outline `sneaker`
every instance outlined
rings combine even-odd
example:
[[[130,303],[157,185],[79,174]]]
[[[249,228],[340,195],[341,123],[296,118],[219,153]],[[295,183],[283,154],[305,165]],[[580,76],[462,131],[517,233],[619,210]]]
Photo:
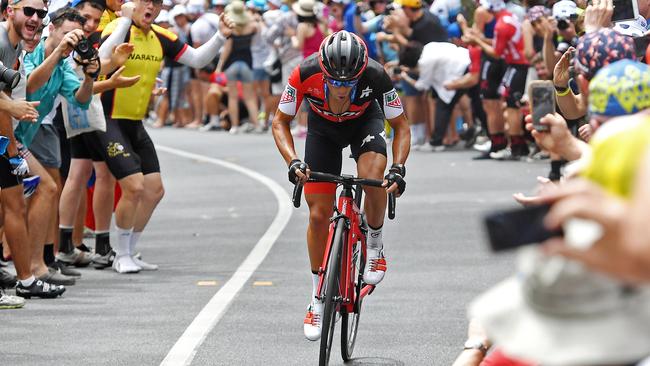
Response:
[[[322,318],[324,310],[324,303],[315,299],[314,299],[308,308],[307,313],[304,320],[304,334],[307,339],[311,341],[315,341],[319,340],[321,336],[322,326]]]
[[[420,146],[419,151],[430,152],[441,152],[445,150],[447,148],[443,145],[433,145],[429,143],[424,143],[424,144]]]
[[[370,285],[376,285],[382,281],[386,271],[387,267],[386,260],[384,256],[383,249],[376,249],[368,248],[366,262],[363,275],[363,281]]]
[[[241,126],[241,127],[244,133],[250,133],[254,131],[255,127],[252,123],[248,122]]]
[[[486,140],[488,141],[482,143],[478,143],[478,142],[473,145],[473,149],[478,151],[481,152],[490,152],[491,146],[492,145],[490,140]]]
[[[70,253],[59,252],[56,256],[57,261],[62,262],[67,265],[73,265],[76,267],[87,267],[91,263],[93,259],[93,255],[89,252],[85,252],[75,247]]]
[[[509,147],[493,152],[490,153],[490,157],[493,159],[498,160],[508,160],[513,157],[512,156],[512,152]]]
[[[23,194],[24,198],[27,198],[31,196],[36,190],[40,182],[40,176],[36,175],[29,177],[23,179]]]
[[[71,268],[67,265],[61,261],[57,260],[54,263],[49,266],[49,269],[57,272],[65,276],[80,278],[81,277],[81,273]]]
[[[220,130],[221,129],[220,122],[218,121],[212,121],[208,123],[199,128],[199,131],[203,132]]]
[[[148,263],[134,256],[132,258],[133,261],[141,270],[146,271],[154,271],[158,270],[158,265]]]
[[[264,124],[261,120],[256,127],[255,127],[253,132],[259,134],[264,134],[267,130],[267,128],[266,130]]]
[[[75,284],[76,282],[75,278],[63,275],[56,270],[48,267],[48,273],[36,278],[39,280],[50,283],[54,285],[61,285],[70,286]]]
[[[19,282],[16,287],[16,295],[24,298],[29,299],[32,297],[47,298],[55,298],[63,294],[66,290],[65,286],[58,285],[53,285],[45,281],[40,280],[36,279],[30,286],[26,287]]]
[[[228,133],[229,131],[229,133],[234,135],[239,133],[239,127],[237,126],[233,126],[229,129]]]
[[[17,277],[8,272],[4,270],[0,269],[0,288],[14,288],[16,285]]]
[[[472,160],[491,160],[490,153],[488,152],[483,152],[478,155],[473,157],[472,156]]]
[[[21,308],[25,305],[25,301],[22,297],[16,296],[7,295],[4,291],[0,290],[0,309],[16,309]]]
[[[97,254],[96,253],[92,260],[93,266],[96,269],[100,270],[104,269],[108,267],[112,267],[115,257],[115,252],[112,250],[105,255],[101,255]]]
[[[121,255],[117,256],[113,262],[112,267],[114,271],[121,274],[132,273],[137,273],[142,269],[134,262],[132,257],[128,255]]]

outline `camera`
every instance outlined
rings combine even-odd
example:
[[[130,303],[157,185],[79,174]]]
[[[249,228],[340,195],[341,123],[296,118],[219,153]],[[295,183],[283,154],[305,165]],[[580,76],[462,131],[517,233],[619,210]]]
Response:
[[[21,76],[19,72],[8,68],[1,63],[0,64],[0,82],[5,83],[10,89],[14,89],[18,84],[20,80]]]
[[[98,57],[98,53],[97,51],[86,37],[82,37],[81,39],[74,48],[74,50],[78,56],[82,60],[92,60]]]
[[[393,70],[392,69],[394,75],[400,75],[402,71],[402,69],[398,66],[396,67],[394,67]]]

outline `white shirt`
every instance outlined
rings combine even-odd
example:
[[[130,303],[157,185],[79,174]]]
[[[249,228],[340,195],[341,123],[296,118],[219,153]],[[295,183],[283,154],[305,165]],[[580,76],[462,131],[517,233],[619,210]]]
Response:
[[[415,85],[416,88],[423,91],[432,88],[436,91],[440,100],[447,104],[451,102],[456,92],[455,90],[448,90],[444,88],[444,83],[460,78],[466,73],[467,69],[471,62],[469,52],[466,48],[458,47],[452,43],[444,42],[431,42],[424,46],[423,51],[418,61],[419,77]]]
[[[201,45],[206,43],[214,34],[218,32],[219,28],[219,16],[215,13],[208,12],[204,14],[195,21],[191,26],[190,31],[193,43]]]

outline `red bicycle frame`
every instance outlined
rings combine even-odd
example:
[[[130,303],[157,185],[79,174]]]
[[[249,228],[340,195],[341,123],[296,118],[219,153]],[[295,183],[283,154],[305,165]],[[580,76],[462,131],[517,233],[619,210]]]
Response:
[[[355,277],[361,275],[355,272],[353,260],[355,245],[361,245],[360,249],[362,254],[361,258],[366,258],[366,235],[362,230],[362,212],[357,206],[352,194],[352,188],[344,188],[338,199],[338,203],[330,224],[327,244],[322,264],[319,270],[318,298],[322,300],[322,291],[326,268],[331,254],[331,247],[336,225],[339,220],[345,220],[347,230],[344,244],[342,248],[340,273],[339,292],[341,299],[338,310],[345,309],[347,313],[354,313],[354,306],[357,302],[357,295],[355,292]],[[371,293],[375,286],[371,285],[365,284],[362,289],[359,295],[362,299],[366,296]]]

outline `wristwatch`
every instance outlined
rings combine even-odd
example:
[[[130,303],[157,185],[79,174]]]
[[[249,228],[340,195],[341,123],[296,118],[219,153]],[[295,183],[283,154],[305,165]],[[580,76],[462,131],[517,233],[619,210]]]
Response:
[[[484,355],[488,352],[488,347],[483,344],[483,342],[477,339],[469,339],[465,342],[464,346],[464,350],[477,350],[481,351]]]

